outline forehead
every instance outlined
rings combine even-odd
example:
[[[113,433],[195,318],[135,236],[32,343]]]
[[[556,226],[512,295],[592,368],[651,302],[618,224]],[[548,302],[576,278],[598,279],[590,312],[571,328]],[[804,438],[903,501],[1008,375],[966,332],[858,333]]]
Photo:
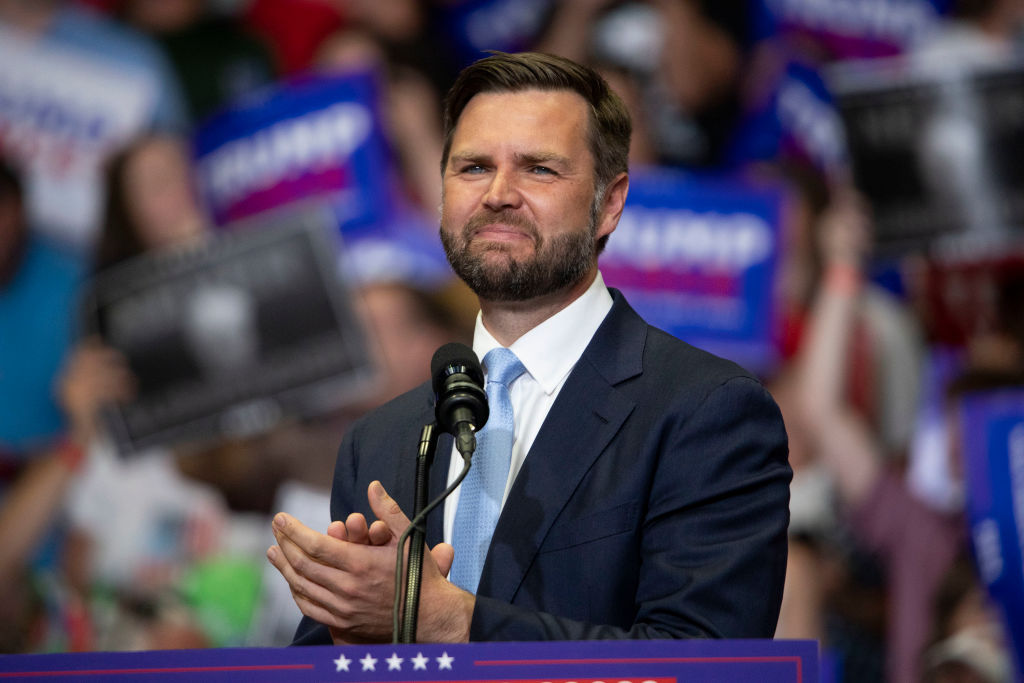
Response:
[[[452,139],[452,154],[457,155],[466,151],[477,151],[477,148],[536,147],[566,155],[588,154],[587,137],[589,122],[589,107],[581,95],[567,90],[527,90],[515,92],[488,92],[477,94],[467,103],[457,122]]]

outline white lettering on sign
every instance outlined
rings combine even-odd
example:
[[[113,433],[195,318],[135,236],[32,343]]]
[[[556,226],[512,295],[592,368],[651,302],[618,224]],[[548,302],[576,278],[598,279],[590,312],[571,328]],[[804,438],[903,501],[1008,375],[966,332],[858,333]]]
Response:
[[[1019,548],[1024,552],[1024,423],[1016,425],[1009,434],[1009,469],[1010,475],[1011,497],[1016,528],[1017,528]]]
[[[906,45],[932,26],[938,17],[935,7],[923,0],[768,0],[769,7],[776,16],[787,22],[798,24],[814,30],[826,31],[840,35],[886,40],[901,45]]]
[[[827,168],[834,168],[845,156],[845,137],[841,120],[835,110],[815,95],[807,85],[795,79],[788,79],[781,85],[778,96],[778,117],[784,127],[800,138],[813,158]]]
[[[199,171],[204,185],[215,208],[222,208],[250,194],[273,186],[287,178],[322,170],[341,163],[368,138],[372,125],[372,117],[365,106],[353,103],[338,103],[326,109],[277,123],[251,136],[228,143],[199,160]]]
[[[765,260],[773,253],[773,239],[771,227],[762,217],[747,213],[698,212],[682,209],[627,207],[615,232],[609,240],[606,253],[610,259],[648,269],[676,269],[699,268],[736,273]]]
[[[503,2],[491,3],[471,12],[466,25],[469,42],[478,49],[482,50],[495,45],[505,45],[511,42],[516,42],[521,38],[529,39],[535,34],[544,15],[549,0],[508,0]]]
[[[991,585],[1002,575],[1003,565],[999,527],[997,522],[991,518],[985,518],[977,523],[972,530],[973,541],[978,564],[980,577],[986,585]]]

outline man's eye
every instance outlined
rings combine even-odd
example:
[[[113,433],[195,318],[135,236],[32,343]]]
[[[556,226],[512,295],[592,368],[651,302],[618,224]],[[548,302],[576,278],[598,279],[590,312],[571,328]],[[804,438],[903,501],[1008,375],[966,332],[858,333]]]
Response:
[[[555,171],[547,167],[543,166],[534,166],[530,169],[533,174],[543,175],[556,175]]]
[[[478,164],[471,164],[463,167],[459,172],[466,174],[476,174],[481,173],[485,170],[484,167]]]

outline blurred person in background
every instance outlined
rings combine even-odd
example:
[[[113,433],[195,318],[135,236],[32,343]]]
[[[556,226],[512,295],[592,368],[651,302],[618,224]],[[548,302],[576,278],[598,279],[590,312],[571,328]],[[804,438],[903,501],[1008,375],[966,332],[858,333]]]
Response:
[[[896,683],[918,681],[921,674],[921,656],[929,637],[933,600],[942,581],[966,545],[966,524],[961,506],[939,510],[914,496],[901,475],[887,462],[886,449],[878,431],[845,399],[846,369],[856,312],[862,304],[864,261],[868,246],[869,225],[865,214],[852,206],[823,225],[824,276],[813,305],[805,343],[798,358],[796,386],[799,421],[809,439],[814,456],[830,474],[844,513],[858,542],[879,556],[885,570],[888,598],[886,679]],[[954,478],[961,476],[950,448],[941,459]]]
[[[346,20],[342,3],[322,0],[254,0],[246,3],[241,12],[244,23],[271,45],[278,73],[285,75],[291,75],[311,68],[318,48],[327,37],[344,27]]]
[[[369,34],[381,45],[390,64],[414,70],[428,81],[432,89],[438,93],[445,92],[454,80],[457,72],[457,67],[452,56],[452,49],[437,32],[432,24],[432,3],[419,0],[346,0],[341,3],[351,28]]]
[[[6,539],[0,561],[0,575],[16,594],[2,604],[12,612],[4,649],[89,649],[98,645],[113,646],[117,641],[95,641],[104,634],[91,623],[86,604],[88,584],[79,551],[84,547],[72,537],[52,536],[66,497],[89,484],[99,466],[97,456],[86,457],[103,438],[98,409],[108,401],[130,399],[134,381],[122,356],[93,338],[69,347],[76,310],[79,270],[26,228],[15,175],[3,172],[3,233],[12,274],[10,296],[4,296],[4,343],[19,372],[4,372],[4,399],[18,402],[3,414],[29,423],[12,427],[29,431],[4,443],[30,450],[23,457],[35,457],[11,483],[0,510],[0,527]],[[202,238],[203,223],[188,186],[186,153],[182,141],[158,136],[131,148],[115,164],[107,226],[125,239],[104,240],[102,266],[110,266],[144,250],[179,245]],[[43,594],[25,590],[33,552],[48,539],[53,559],[44,569]],[[137,521],[146,511],[140,505],[79,526],[94,533],[105,520]],[[143,490],[150,500],[166,496],[174,481],[164,478]],[[146,544],[137,536],[114,534],[102,537],[119,543],[138,543],[137,553],[145,552]],[[156,648],[161,641],[137,633],[139,639],[121,644]],[[175,639],[169,642],[197,644],[196,638]],[[121,483],[130,488],[139,481],[127,476]],[[102,567],[107,556],[102,553],[92,559]],[[49,394],[59,385],[59,398]],[[128,474],[128,467],[115,474]],[[58,379],[56,371],[64,363]],[[106,501],[116,503],[116,495]]]
[[[434,24],[433,3],[413,0],[254,0],[243,11],[245,22],[274,46],[281,73],[292,74],[314,68],[320,59],[318,54],[328,40],[350,30],[368,34],[384,49],[389,62],[415,68],[426,76],[435,90],[444,91],[453,80],[456,67],[452,49],[442,42],[441,32]]]
[[[82,604],[88,637],[81,649],[152,649],[207,646],[213,639],[176,589],[191,564],[210,556],[223,540],[222,534],[227,518],[226,507],[219,495],[181,477],[169,452],[158,448],[126,457],[116,452],[101,421],[101,411],[109,402],[130,400],[138,382],[125,358],[97,336],[81,340],[71,352],[64,380],[67,412],[92,428],[76,441],[85,458],[65,497],[70,530],[66,546],[65,586],[59,591],[64,600]],[[181,137],[157,133],[136,139],[111,161],[108,171],[106,213],[93,268],[101,273],[145,252],[195,247],[207,238],[206,223],[193,191],[187,146]]]
[[[34,230],[43,231],[87,255],[101,223],[103,167],[107,159],[128,139],[148,128],[181,132],[187,126],[187,114],[177,79],[163,52],[147,38],[94,11],[60,0],[0,0],[0,46],[4,107],[0,109],[0,146],[22,166],[27,212]]]
[[[44,445],[63,430],[64,423],[53,389],[54,381],[72,339],[77,290],[84,271],[82,260],[33,230],[27,213],[21,177],[15,167],[0,159],[0,330],[0,455],[4,472],[12,473],[31,451]]]
[[[747,30],[744,12],[731,4],[689,0],[653,0],[637,2],[613,2],[609,0],[590,0],[558,3],[537,48],[581,62],[617,68],[635,84],[659,163],[698,168],[721,165],[721,153],[734,123],[736,112],[736,93]]]
[[[187,141],[182,137],[166,135],[146,135],[126,146],[109,164],[104,229],[97,244],[94,271],[103,271],[131,258],[153,250],[197,246],[208,237],[208,223],[196,196]]]
[[[441,96],[454,79],[455,65],[451,47],[443,43],[432,22],[434,18],[430,4],[413,0],[357,0],[344,3],[346,24],[319,44],[314,62],[317,69],[330,72],[343,72],[347,70],[371,70],[380,75],[383,87],[384,124],[399,169],[403,195],[426,219],[424,227],[433,235],[433,220],[440,200],[441,186],[437,166],[442,147],[440,120]]]
[[[383,121],[400,176],[401,196],[424,217],[432,217],[436,212],[442,190],[436,161],[440,156],[443,142],[440,127],[440,96],[426,75],[418,68],[395,60],[389,53],[386,45],[370,30],[356,27],[349,27],[328,37],[317,52],[316,65],[319,70],[329,73],[343,73],[347,71],[371,71],[379,76],[383,90],[382,101]]]
[[[752,168],[755,177],[782,180],[792,191],[783,226],[777,292],[781,362],[766,384],[782,409],[790,440],[790,462],[795,472],[791,492],[787,580],[777,637],[819,639],[824,657],[840,664],[851,681],[882,678],[884,637],[884,583],[877,561],[851,541],[848,525],[836,506],[834,474],[818,456],[818,428],[806,420],[801,408],[800,355],[806,351],[814,321],[813,307],[823,288],[828,287],[829,255],[823,248],[821,232],[835,231],[837,221],[850,226],[851,230],[863,229],[867,220],[862,203],[848,187],[830,186],[822,172],[805,163],[783,162]],[[871,282],[865,282],[851,317],[849,335],[840,365],[846,382],[838,391],[843,402],[853,407],[888,451],[905,449],[917,401],[921,344],[914,320],[898,299]]]
[[[151,124],[160,129],[181,130],[185,122],[185,113],[178,84],[159,50],[146,38],[77,3],[64,0],[0,0],[0,25],[17,31],[53,47],[75,50],[107,60],[128,71],[140,69],[149,71],[157,90],[157,99]]]
[[[270,48],[264,40],[249,30],[234,16],[211,9],[209,0],[120,0],[118,14],[130,25],[152,36],[167,54],[184,92],[192,124],[197,124],[226,104],[273,81],[277,71]]]
[[[444,288],[433,293],[398,280],[390,280],[383,273],[381,279],[364,283],[358,288],[357,304],[375,342],[383,372],[378,391],[358,407],[362,411],[367,411],[417,386],[430,378],[430,361],[435,351],[445,343],[456,341],[464,343],[471,338],[475,312],[467,289],[454,280]]]
[[[47,536],[56,513],[56,506],[81,458],[79,445],[88,435],[90,425],[77,414],[69,420],[62,410],[61,400],[75,402],[58,379],[73,337],[73,320],[84,263],[31,230],[25,210],[21,180],[15,168],[0,159],[0,533],[5,541],[0,548],[0,652],[17,652],[32,646],[31,624],[38,618],[38,593],[27,589],[33,565],[49,568],[55,563],[52,553],[59,540]],[[106,388],[98,385],[95,390],[102,393]]]
[[[830,182],[825,172],[807,163],[787,160],[749,167],[750,176],[758,179],[781,180],[791,191],[783,227],[777,292],[780,353],[783,361],[782,374],[789,370],[805,342],[813,304],[825,282],[829,258],[824,247],[823,233],[835,231],[834,223],[841,222],[865,226],[870,220],[867,202],[846,182]],[[854,330],[849,341],[847,398],[865,415],[880,434],[887,449],[897,451],[906,448],[918,402],[924,344],[921,326],[912,311],[897,294],[869,280],[865,280],[855,318]]]

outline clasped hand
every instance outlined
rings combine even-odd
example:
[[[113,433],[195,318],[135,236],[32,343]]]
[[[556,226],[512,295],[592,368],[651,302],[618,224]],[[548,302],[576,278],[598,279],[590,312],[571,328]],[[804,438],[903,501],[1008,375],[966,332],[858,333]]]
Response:
[[[409,524],[408,518],[379,482],[374,480],[368,488],[369,505],[378,519],[369,525],[363,514],[353,513],[344,521],[331,522],[325,535],[314,531],[283,511],[275,516],[272,525],[277,544],[268,548],[267,557],[288,583],[294,600],[303,614],[328,627],[335,644],[390,642],[392,638],[392,613],[397,539]],[[469,626],[475,601],[474,596],[452,584],[446,578],[454,556],[452,546],[439,542],[423,559],[420,607],[417,625],[417,639],[422,642],[468,642]]]

